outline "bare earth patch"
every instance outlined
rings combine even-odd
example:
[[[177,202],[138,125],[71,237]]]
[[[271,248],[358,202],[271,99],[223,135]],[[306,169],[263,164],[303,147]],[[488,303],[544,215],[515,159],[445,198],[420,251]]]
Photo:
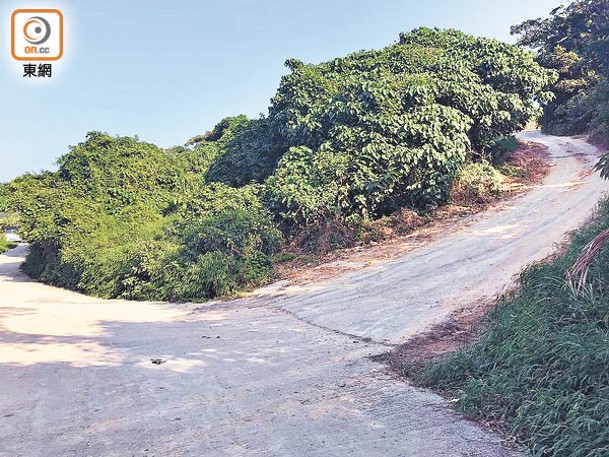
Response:
[[[398,379],[410,383],[415,372],[421,370],[426,365],[472,342],[479,336],[485,317],[496,305],[496,301],[481,300],[474,303],[469,307],[461,309],[453,313],[448,319],[425,332],[417,335],[389,352],[375,356],[370,357],[373,361],[387,365],[389,371]],[[511,428],[508,423],[502,420],[486,420],[470,415],[465,415],[467,419],[476,423],[501,437],[508,447],[522,450],[517,438],[511,432]],[[455,402],[458,392],[436,390],[439,395],[450,402]]]
[[[409,378],[409,373],[426,363],[440,358],[444,355],[454,351],[474,340],[477,334],[478,325],[485,315],[495,307],[495,301],[481,300],[468,307],[461,309],[453,313],[448,319],[425,332],[417,335],[409,340],[404,344],[397,347],[392,351],[375,358],[375,360],[387,363],[392,370],[401,377]]]

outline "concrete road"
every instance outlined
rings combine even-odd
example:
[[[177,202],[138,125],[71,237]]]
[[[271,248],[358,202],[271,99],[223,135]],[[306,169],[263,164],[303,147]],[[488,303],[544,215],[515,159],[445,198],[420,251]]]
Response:
[[[553,166],[543,184],[488,211],[471,218],[460,230],[393,261],[385,262],[330,280],[309,285],[289,287],[284,291],[284,297],[277,305],[314,324],[382,342],[399,343],[423,329],[443,320],[452,312],[476,300],[493,297],[513,284],[513,279],[524,266],[543,259],[555,251],[556,245],[564,240],[565,234],[581,225],[592,213],[601,196],[609,189],[608,183],[591,170],[597,160],[598,150],[583,140],[545,136],[537,131],[521,133],[520,139],[542,143],[548,146]]]
[[[586,219],[605,185],[594,176],[586,176],[594,150],[581,141],[549,138],[532,133],[527,138],[549,143],[556,164],[545,185],[493,212],[473,218],[467,228],[401,258],[319,284],[260,291],[255,298],[200,306],[99,300],[32,282],[17,270],[26,252],[22,247],[0,257],[0,456],[163,456],[467,456],[513,456],[495,436],[457,415],[440,397],[391,378],[382,368],[365,357],[387,351],[387,346],[360,337],[397,342],[443,317],[469,300],[495,294],[523,264],[546,255],[565,232]]]

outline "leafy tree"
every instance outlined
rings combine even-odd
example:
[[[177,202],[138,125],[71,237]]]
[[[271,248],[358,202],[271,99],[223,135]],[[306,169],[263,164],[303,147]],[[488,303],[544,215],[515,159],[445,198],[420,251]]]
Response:
[[[552,54],[558,46],[575,53],[587,62],[589,66],[605,76],[609,76],[609,0],[577,0],[568,5],[560,6],[552,10],[549,18],[528,20],[512,28],[512,34],[520,35],[518,43],[523,46],[538,49],[542,55]]]
[[[603,89],[609,76],[609,0],[577,0],[568,5],[559,7],[553,10],[548,18],[529,20],[512,28],[512,33],[519,36],[519,45],[538,50],[538,61],[546,67],[556,69],[560,75],[560,79],[552,89],[556,96],[555,100],[546,106],[541,121],[544,130],[550,133],[562,135],[593,133],[593,138],[602,143],[609,143],[609,123],[606,118],[609,102]]]
[[[291,59],[286,64],[292,72],[284,77],[270,108],[268,126],[282,153],[274,173],[268,180],[271,201],[287,221],[307,224],[333,217],[345,219],[378,217],[405,206],[423,210],[443,202],[446,198],[449,184],[461,164],[480,155],[487,156],[497,140],[523,128],[530,118],[537,113],[537,102],[546,103],[551,95],[546,89],[556,78],[555,73],[541,68],[530,53],[494,40],[472,37],[454,30],[442,31],[422,28],[401,36],[399,44],[377,51],[360,52],[319,65],[307,65]]]

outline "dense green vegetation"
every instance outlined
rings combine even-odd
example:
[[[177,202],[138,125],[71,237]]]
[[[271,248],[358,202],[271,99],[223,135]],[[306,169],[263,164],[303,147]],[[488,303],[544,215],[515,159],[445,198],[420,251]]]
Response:
[[[460,408],[477,417],[492,421],[507,422],[529,447],[533,455],[543,456],[598,457],[609,455],[609,379],[606,374],[609,364],[609,302],[607,293],[609,289],[609,249],[605,249],[594,261],[588,277],[588,289],[579,296],[565,280],[565,274],[587,243],[609,226],[609,200],[601,205],[598,221],[576,233],[568,251],[551,262],[528,267],[520,276],[521,286],[515,293],[503,298],[484,324],[485,329],[478,341],[419,371],[406,366],[410,374],[422,384],[452,391],[458,395]]]
[[[9,250],[13,246],[8,242],[6,240],[4,234],[5,227],[7,226],[9,221],[7,213],[9,209],[9,189],[7,184],[0,183],[0,254],[5,252]]]
[[[4,213],[8,211],[9,207],[9,195],[10,193],[8,184],[4,183],[0,183],[0,213]]]
[[[6,239],[5,240],[4,231],[3,231],[0,226],[0,254],[1,254],[9,250],[10,248],[10,246]]]
[[[307,65],[295,60],[287,61],[292,73],[284,77],[271,105],[268,118],[255,121],[218,162],[223,166],[212,166],[211,179],[236,184],[235,175],[266,182],[273,210],[281,215],[286,226],[318,224],[330,219],[342,223],[383,216],[403,207],[424,210],[444,202],[451,181],[460,166],[480,156],[491,158],[497,141],[521,129],[537,111],[535,103],[551,99],[546,87],[555,81],[555,74],[542,68],[534,62],[533,56],[512,46],[488,39],[471,37],[454,30],[443,31],[420,29],[401,36],[399,44],[377,51],[361,52],[318,65]]]
[[[35,277],[48,282],[103,297],[173,300],[202,299],[230,293],[243,287],[268,280],[271,270],[270,255],[279,247],[281,236],[261,202],[259,186],[252,185],[237,189],[219,183],[205,184],[201,178],[215,152],[214,145],[203,143],[193,150],[165,151],[132,138],[115,138],[99,133],[90,133],[86,140],[60,159],[58,172],[24,176],[11,183],[13,205],[20,215],[22,235],[32,244],[23,270]]]
[[[24,268],[33,278],[103,297],[166,300],[197,300],[226,294],[270,280],[273,255],[286,240],[305,234],[311,247],[318,231],[327,233],[331,247],[360,237],[365,223],[403,209],[426,212],[445,202],[454,181],[483,199],[495,191],[497,177],[488,163],[514,146],[508,136],[522,128],[552,96],[547,88],[556,81],[557,73],[541,67],[530,52],[494,40],[472,37],[453,30],[420,29],[400,36],[399,43],[377,51],[360,52],[314,66],[291,59],[285,63],[291,71],[282,80],[266,116],[252,120],[242,116],[224,119],[210,132],[191,139],[184,146],[164,150],[133,138],[114,138],[96,131],[58,160],[58,172],[23,176],[10,184],[11,206],[20,216],[22,234],[32,245]],[[480,170],[486,178],[473,176]]]
[[[562,6],[552,11],[549,18],[526,21],[512,29],[512,33],[520,35],[519,44],[538,50],[538,60],[542,65],[557,70],[561,78],[552,89],[556,96],[554,100],[545,106],[544,113],[540,121],[545,131],[552,134],[567,135],[589,133],[594,141],[609,146],[609,0],[577,0],[566,6]]]
[[[1,254],[8,251],[13,248],[17,246],[15,245],[17,244],[6,241],[3,236],[1,239],[0,237],[0,254]]]
[[[576,456],[597,457],[609,455],[609,379],[606,374],[609,367],[609,299],[609,251],[601,244],[609,224],[609,199],[601,204],[597,221],[574,234],[570,248],[550,262],[530,266],[521,273],[519,289],[500,300],[498,307],[480,324],[478,340],[438,361],[425,364],[406,363],[399,368],[422,385],[436,387],[457,396],[459,408],[474,416],[493,423],[504,424],[518,436],[535,456]],[[538,62],[559,72],[560,78],[553,87],[555,98],[546,105],[540,121],[545,131],[558,135],[588,133],[596,142],[609,144],[609,2],[605,0],[579,0],[553,10],[550,18],[527,21],[513,29],[513,33],[520,34],[520,44],[538,49]],[[599,240],[600,254],[594,259],[587,277],[587,287],[582,294],[564,277],[591,239]],[[609,177],[609,157],[605,156],[597,166],[605,178]]]

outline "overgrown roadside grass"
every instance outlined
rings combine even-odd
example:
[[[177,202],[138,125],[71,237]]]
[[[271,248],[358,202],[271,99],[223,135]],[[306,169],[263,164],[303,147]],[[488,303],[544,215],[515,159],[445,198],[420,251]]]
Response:
[[[437,389],[457,399],[458,408],[472,417],[500,426],[509,431],[536,456],[600,457],[609,455],[609,248],[605,248],[595,260],[589,272],[587,291],[578,296],[564,278],[584,246],[599,233],[609,227],[609,198],[599,205],[598,216],[594,222],[574,233],[569,247],[550,261],[530,266],[521,273],[519,288],[502,298],[497,307],[480,323],[478,338],[455,352],[423,364],[398,357],[389,357],[392,367],[418,385]]]

